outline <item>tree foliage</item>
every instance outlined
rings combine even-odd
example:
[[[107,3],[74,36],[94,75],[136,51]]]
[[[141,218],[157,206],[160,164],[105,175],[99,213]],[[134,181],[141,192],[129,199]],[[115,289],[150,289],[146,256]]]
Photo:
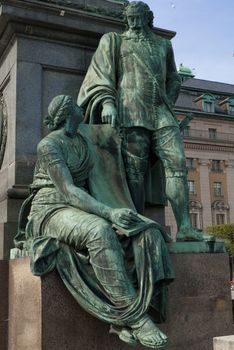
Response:
[[[234,223],[230,224],[216,225],[207,227],[205,231],[209,234],[210,234],[214,235],[223,240],[228,251],[231,256],[234,256]]]

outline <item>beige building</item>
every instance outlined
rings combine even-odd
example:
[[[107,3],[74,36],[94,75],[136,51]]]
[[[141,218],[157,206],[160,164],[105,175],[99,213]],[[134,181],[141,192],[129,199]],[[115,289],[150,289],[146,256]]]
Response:
[[[193,119],[183,132],[184,143],[188,170],[188,181],[190,197],[190,215],[193,226],[199,228],[203,229],[211,225],[230,223],[234,223],[234,85],[202,80],[194,78],[190,69],[186,68],[181,65],[179,71],[183,81],[180,95],[176,104],[175,110],[179,120],[183,119],[187,113],[193,113]],[[166,207],[166,224],[170,226],[172,232],[176,233],[176,224],[170,207]]]

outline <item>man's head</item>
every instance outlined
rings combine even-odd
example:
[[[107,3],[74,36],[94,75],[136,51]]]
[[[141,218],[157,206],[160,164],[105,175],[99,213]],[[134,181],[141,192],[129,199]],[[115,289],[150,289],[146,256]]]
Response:
[[[124,12],[125,19],[128,27],[129,28],[133,30],[139,30],[145,27],[149,27],[152,28],[153,26],[153,21],[154,17],[153,12],[152,12],[147,4],[141,1],[134,1],[130,3],[129,2],[126,6]]]

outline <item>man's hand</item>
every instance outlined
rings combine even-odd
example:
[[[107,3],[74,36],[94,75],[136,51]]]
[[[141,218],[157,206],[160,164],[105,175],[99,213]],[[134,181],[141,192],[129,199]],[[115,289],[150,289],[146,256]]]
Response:
[[[102,122],[103,123],[111,124],[111,127],[115,127],[116,126],[117,112],[116,108],[113,103],[109,102],[103,104],[103,108],[101,116]]]
[[[127,229],[128,228],[129,228],[140,222],[141,222],[141,220],[137,215],[137,213],[130,209],[126,209],[124,208],[122,209],[114,209],[111,211],[110,218],[112,223]]]

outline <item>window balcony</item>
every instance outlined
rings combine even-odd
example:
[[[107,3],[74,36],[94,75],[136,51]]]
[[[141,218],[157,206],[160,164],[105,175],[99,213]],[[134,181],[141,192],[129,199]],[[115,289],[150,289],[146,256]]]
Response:
[[[234,145],[234,134],[228,133],[216,132],[215,134],[211,134],[210,131],[206,130],[202,130],[190,129],[190,128],[183,131],[185,132],[182,132],[182,135],[184,139],[203,140],[209,141],[213,143],[221,142],[222,143],[233,143]]]
[[[224,198],[224,195],[218,192],[215,192],[214,190],[214,197],[217,198],[215,197],[220,198]]]

